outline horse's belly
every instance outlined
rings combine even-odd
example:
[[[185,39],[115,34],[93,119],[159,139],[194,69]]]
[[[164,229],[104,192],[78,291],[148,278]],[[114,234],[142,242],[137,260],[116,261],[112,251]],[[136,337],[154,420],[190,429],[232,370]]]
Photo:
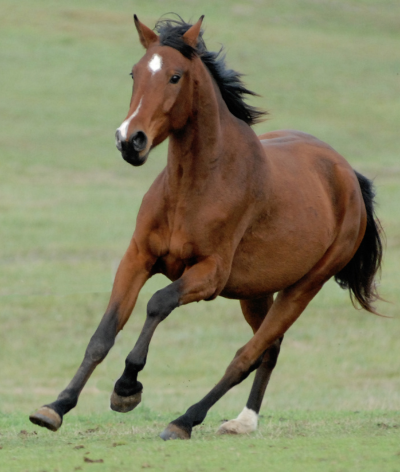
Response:
[[[268,293],[274,293],[292,285],[299,280],[311,270],[323,256],[333,241],[333,237],[327,232],[319,231],[314,233],[307,231],[301,231],[287,234],[283,232],[271,237],[254,236],[246,237],[239,245],[234,257],[230,275],[221,295],[228,298],[240,299],[255,298]]]

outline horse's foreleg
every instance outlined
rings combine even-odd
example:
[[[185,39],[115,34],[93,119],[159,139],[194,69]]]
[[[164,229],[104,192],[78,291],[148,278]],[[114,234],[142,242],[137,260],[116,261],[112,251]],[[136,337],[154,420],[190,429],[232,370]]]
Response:
[[[116,411],[127,412],[133,409],[140,398],[143,386],[137,379],[139,372],[145,367],[150,342],[158,324],[162,321],[178,306],[194,301],[212,297],[216,289],[215,276],[217,269],[216,261],[211,257],[187,269],[181,278],[154,294],[148,303],[146,320],[135,346],[126,359],[124,372],[115,385],[111,398],[111,408]]]
[[[246,406],[236,419],[231,420],[224,423],[220,426],[217,432],[220,434],[246,434],[255,431],[258,425],[258,416],[266,389],[268,385],[272,372],[277,362],[283,336],[274,342],[272,346],[265,351],[261,365],[257,369],[249,397]],[[241,307],[245,318],[252,328],[254,334],[258,330],[262,322],[273,303],[273,295],[268,295],[267,297],[254,300],[241,300]]]
[[[179,291],[180,281],[176,281],[165,288],[155,293],[148,303],[146,320],[135,346],[126,359],[124,372],[114,386],[114,390],[111,396],[110,405],[112,410],[124,413],[130,411],[136,407],[140,401],[143,386],[137,379],[139,372],[145,367],[150,342],[155,331],[159,323],[165,319],[173,309],[179,306]]]
[[[118,269],[108,307],[98,327],[88,345],[82,362],[77,372],[69,384],[59,395],[56,401],[44,406],[30,416],[30,420],[35,424],[55,431],[61,426],[64,415],[76,406],[80,393],[97,365],[101,363],[113,345],[117,334],[123,327],[129,318],[136,301],[139,291],[149,276],[151,262],[138,253],[136,243],[132,241]]]
[[[243,347],[239,350],[220,381],[202,400],[188,409],[185,414],[170,423],[160,436],[165,440],[180,438],[185,439],[190,438],[193,427],[203,422],[209,409],[230,389],[246,378],[253,371],[261,365],[264,353],[280,338],[301,314],[309,302],[320,289],[322,284],[305,290],[285,290],[279,293],[270,310],[252,339]]]

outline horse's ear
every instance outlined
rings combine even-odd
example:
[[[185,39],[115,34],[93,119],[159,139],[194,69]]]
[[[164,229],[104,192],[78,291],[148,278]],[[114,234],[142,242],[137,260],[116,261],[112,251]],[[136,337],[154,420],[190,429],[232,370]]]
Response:
[[[198,21],[197,23],[190,27],[188,31],[183,35],[183,38],[186,43],[194,48],[196,48],[199,34],[200,34],[201,26],[204,18],[203,14]]]
[[[152,43],[157,42],[159,38],[158,37],[152,30],[145,25],[139,21],[138,17],[134,13],[134,21],[136,28],[138,32],[140,41],[144,48],[147,49]]]

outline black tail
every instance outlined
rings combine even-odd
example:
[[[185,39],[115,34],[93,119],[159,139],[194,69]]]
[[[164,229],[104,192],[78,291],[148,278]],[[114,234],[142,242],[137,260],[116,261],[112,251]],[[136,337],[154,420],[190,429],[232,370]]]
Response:
[[[375,194],[372,182],[362,175],[355,171],[361,190],[367,214],[367,225],[364,237],[360,245],[355,254],[348,264],[335,276],[335,281],[339,284],[341,288],[349,290],[351,299],[354,306],[356,306],[356,299],[362,308],[372,313],[377,314],[373,306],[373,302],[380,298],[377,289],[375,278],[376,274],[380,269],[383,250],[380,235],[383,231],[379,221],[375,214],[374,207],[374,200]]]

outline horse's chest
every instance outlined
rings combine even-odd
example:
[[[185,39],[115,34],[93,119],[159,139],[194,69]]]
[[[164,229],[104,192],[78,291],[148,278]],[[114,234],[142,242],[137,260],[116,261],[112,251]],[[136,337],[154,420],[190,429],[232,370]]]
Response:
[[[199,243],[194,235],[186,231],[181,230],[172,233],[169,242],[168,254],[171,260],[182,261],[186,263],[190,262],[194,258],[199,255]]]
[[[175,280],[181,276],[187,266],[195,263],[198,252],[196,249],[196,244],[194,239],[181,231],[170,234],[164,234],[162,238],[159,236],[152,238],[156,244],[153,245],[154,253],[158,258],[157,265],[157,271],[162,273],[172,280]]]
[[[197,209],[197,211],[185,211],[183,215],[174,215],[166,220],[164,225],[160,225],[155,234],[153,233],[151,239],[155,242],[153,254],[158,257],[160,270],[163,273],[171,279],[179,278],[186,268],[195,264],[199,261],[212,254],[224,252],[225,245],[226,241],[230,241],[229,235],[234,231],[223,231],[224,225],[221,224],[221,218],[217,218],[209,211],[208,213]]]

